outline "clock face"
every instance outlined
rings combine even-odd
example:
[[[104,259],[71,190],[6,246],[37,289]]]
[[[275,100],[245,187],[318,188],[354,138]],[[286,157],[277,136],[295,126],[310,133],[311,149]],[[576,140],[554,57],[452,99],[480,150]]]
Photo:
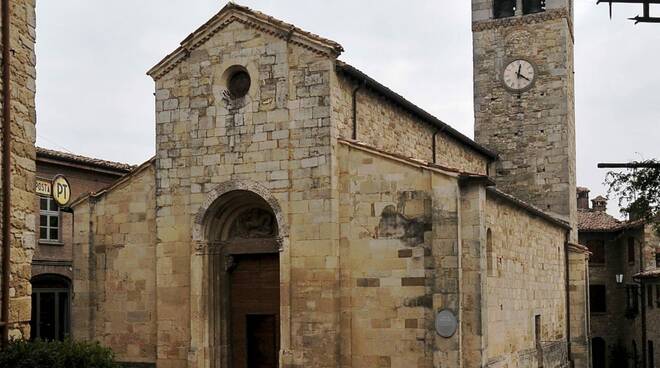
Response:
[[[505,68],[502,76],[504,84],[507,88],[513,91],[518,92],[530,89],[535,79],[536,73],[535,67],[529,61],[522,59],[518,59],[509,63]]]

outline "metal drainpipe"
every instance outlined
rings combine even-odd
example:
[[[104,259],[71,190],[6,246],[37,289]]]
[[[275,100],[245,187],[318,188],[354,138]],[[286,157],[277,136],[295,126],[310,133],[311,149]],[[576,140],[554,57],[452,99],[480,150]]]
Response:
[[[365,86],[366,82],[363,79],[362,83],[355,88],[354,89],[352,93],[352,101],[353,123],[352,138],[353,140],[357,140],[357,93]]]
[[[9,306],[10,290],[9,286],[10,278],[11,236],[11,225],[10,221],[11,209],[11,182],[10,178],[11,174],[11,149],[10,145],[11,141],[11,100],[10,77],[10,7],[9,0],[2,0],[1,8],[2,16],[2,89],[3,100],[2,107],[3,112],[2,131],[2,192],[3,196],[2,213],[2,302],[1,310],[2,336],[2,346],[5,347],[9,339]]]
[[[570,300],[570,287],[569,266],[570,256],[569,258],[570,238],[570,230],[566,232],[566,237],[564,249],[565,253],[565,297],[566,309],[566,330],[567,352],[569,367],[573,368],[574,364],[572,357],[571,334],[571,324],[570,319],[571,315]]]

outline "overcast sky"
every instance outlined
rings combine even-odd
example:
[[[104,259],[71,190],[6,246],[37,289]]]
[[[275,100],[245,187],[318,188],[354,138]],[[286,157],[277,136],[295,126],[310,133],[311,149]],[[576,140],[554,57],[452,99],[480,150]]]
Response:
[[[179,42],[221,9],[226,2],[214,0],[38,0],[37,5],[37,145],[99,158],[138,164],[155,154],[153,84],[145,72],[178,46]],[[467,135],[473,138],[472,49],[469,0],[411,0],[407,2],[388,0],[344,0],[322,1],[298,0],[244,0],[239,2],[341,43],[346,50],[340,58],[355,66]],[[596,0],[576,0],[576,100],[578,185],[592,187],[592,198],[603,193],[604,171],[596,168],[598,162],[626,161],[660,157],[660,74],[656,65],[660,59],[660,24],[634,24],[625,18],[639,14],[641,6],[615,5],[613,20],[609,20],[607,5],[596,5]]]

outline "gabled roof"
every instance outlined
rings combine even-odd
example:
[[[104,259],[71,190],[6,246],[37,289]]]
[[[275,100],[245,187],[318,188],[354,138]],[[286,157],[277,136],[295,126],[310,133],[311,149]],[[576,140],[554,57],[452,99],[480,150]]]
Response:
[[[118,175],[122,175],[127,173],[134,169],[136,166],[128,164],[83,156],[65,152],[57,151],[39,147],[36,147],[36,153],[37,161],[59,165],[63,164],[77,168],[104,172]]]
[[[215,34],[233,22],[241,23],[273,36],[286,40],[291,43],[318,53],[335,57],[339,56],[344,48],[337,42],[327,39],[265,14],[237,4],[229,2],[222,10],[182,41],[179,47],[146,73],[156,80],[171,70],[182,61],[194,50],[206,42]]]
[[[81,195],[70,204],[69,206],[73,208],[86,200],[90,198],[98,198],[112,191],[124,183],[130,180],[147,169],[153,167],[155,167],[156,157],[154,156],[140,165],[134,167],[132,171],[126,175],[123,176],[116,181],[112,183],[106,187],[96,192],[91,192],[85,193]]]
[[[594,210],[578,209],[578,230],[582,232],[615,232],[620,230],[625,223],[618,220],[604,211],[596,211]]]
[[[500,190],[494,186],[490,186],[486,188],[487,195],[488,193],[498,198],[516,206],[524,210],[533,215],[544,219],[557,226],[561,227],[565,229],[571,229],[571,225],[569,223],[550,214],[533,205],[519,199],[511,195]]]
[[[411,102],[356,68],[342,61],[338,60],[336,64],[337,71],[346,75],[386,98],[392,102],[418,118],[428,123],[437,127],[438,131],[442,132],[461,143],[491,160],[497,160],[499,155],[474,141],[426,111]]]

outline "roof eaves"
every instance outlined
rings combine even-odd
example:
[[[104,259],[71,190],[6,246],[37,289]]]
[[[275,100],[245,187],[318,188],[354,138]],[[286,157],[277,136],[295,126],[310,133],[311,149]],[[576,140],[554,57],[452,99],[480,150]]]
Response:
[[[64,163],[74,164],[78,168],[87,169],[97,171],[102,171],[106,173],[122,175],[127,173],[134,169],[137,166],[118,162],[104,160],[53,150],[37,147],[36,150],[36,154],[37,160],[53,164]]]
[[[532,214],[542,218],[556,225],[565,229],[571,229],[571,225],[567,222],[551,215],[534,206],[523,201],[511,195],[501,191],[495,187],[487,187],[486,189],[487,193],[491,194],[516,206],[523,209]]]
[[[653,269],[655,270],[650,270],[638,273],[634,275],[633,276],[634,279],[639,279],[643,280],[650,279],[655,279],[660,278],[660,269]]]
[[[97,192],[90,192],[82,195],[69,205],[69,207],[73,207],[78,205],[88,199],[95,199],[100,197],[106,194],[127,181],[145,170],[155,164],[157,158],[154,156],[140,165],[135,168],[134,170],[120,178],[106,187],[102,189]]]
[[[482,146],[434,116],[414,104],[390,89],[356,68],[338,59],[336,67],[337,70],[360,82],[364,83],[366,87],[371,89],[377,92],[411,113],[421,119],[440,128],[440,131],[445,133],[477,152],[493,161],[498,160],[498,154]]]
[[[475,180],[480,179],[487,178],[487,176],[476,173],[467,172],[459,169],[431,163],[427,161],[408,157],[396,153],[388,152],[361,142],[344,138],[337,138],[338,143],[351,147],[383,157],[407,164],[416,167],[445,174],[452,177],[456,177],[460,180],[463,178],[474,178]]]
[[[280,20],[258,11],[230,2],[209,20],[189,35],[181,42],[180,46],[147,71],[147,75],[157,80],[175,67],[182,61],[194,50],[203,44],[215,34],[232,22],[236,21],[289,42],[321,54],[337,57],[344,51],[343,47],[338,43],[315,34],[301,29],[292,24]]]

